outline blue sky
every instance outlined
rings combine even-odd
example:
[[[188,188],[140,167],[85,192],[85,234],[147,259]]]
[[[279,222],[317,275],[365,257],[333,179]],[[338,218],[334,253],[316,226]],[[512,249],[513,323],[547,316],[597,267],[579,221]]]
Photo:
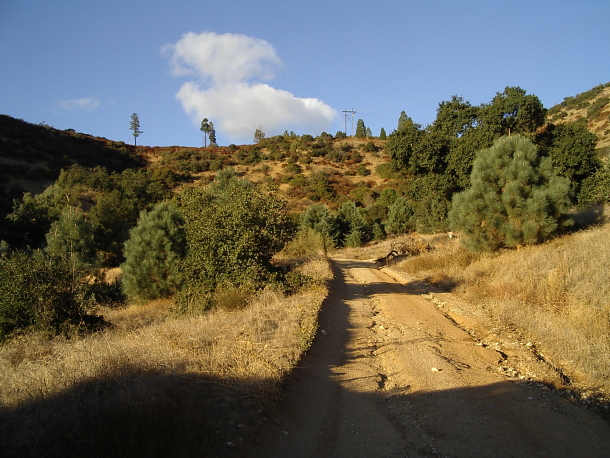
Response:
[[[254,131],[259,125],[268,136],[292,130],[299,134],[335,133],[344,129],[343,109],[354,110],[376,136],[382,126],[390,134],[402,110],[423,126],[433,121],[438,103],[456,94],[476,105],[486,102],[507,86],[518,86],[539,97],[547,109],[568,97],[610,81],[610,3],[606,0],[475,0],[381,0],[373,1],[207,0],[170,2],[154,0],[3,0],[0,4],[0,114],[112,139],[133,142],[129,129],[131,113],[138,113],[143,133],[137,143],[154,146],[201,146],[203,137],[198,128],[204,115],[215,123],[219,145],[252,143]]]

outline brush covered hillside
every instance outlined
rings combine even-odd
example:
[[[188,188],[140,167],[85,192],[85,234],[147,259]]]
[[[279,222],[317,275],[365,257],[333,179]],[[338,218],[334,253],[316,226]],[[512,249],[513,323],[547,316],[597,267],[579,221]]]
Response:
[[[5,115],[0,115],[0,214],[4,215],[11,211],[13,199],[20,199],[25,191],[35,194],[40,193],[57,179],[61,170],[76,164],[84,168],[104,167],[110,171],[121,171],[127,168],[136,168],[146,165],[134,152],[134,148],[122,142],[116,142],[76,132],[72,130],[57,130],[45,124],[36,125]]]
[[[395,269],[426,291],[450,312],[466,308],[445,302],[457,294],[477,316],[489,317],[479,344],[501,348],[495,336],[483,337],[502,328],[524,340],[514,345],[535,351],[536,361],[550,361],[569,397],[589,399],[607,413],[609,353],[607,273],[610,269],[607,223],[585,230],[573,222],[573,215],[592,214],[584,224],[599,223],[610,196],[610,170],[605,153],[606,84],[577,109],[591,111],[592,123],[570,119],[569,102],[549,115],[536,96],[511,86],[478,107],[458,97],[440,103],[434,123],[421,127],[403,112],[388,139],[367,137],[363,121],[357,136],[285,134],[266,138],[253,145],[202,148],[133,146],[1,116],[0,121],[0,162],[2,210],[0,217],[0,441],[9,456],[223,456],[236,450],[248,454],[241,441],[256,436],[268,413],[283,400],[283,383],[317,335],[319,312],[333,277],[327,254],[366,260],[372,271],[393,257]],[[503,373],[532,381],[545,381],[525,367],[510,368],[506,358],[501,361]],[[387,329],[370,324],[362,328],[368,332]],[[335,329],[324,329],[322,336],[339,336]]]
[[[569,97],[564,98],[563,102],[549,109],[547,115],[547,121],[550,123],[565,123],[579,121],[585,121],[590,132],[594,133],[597,137],[597,141],[596,150],[600,158],[606,158],[610,153],[610,83],[597,86],[588,91]]]

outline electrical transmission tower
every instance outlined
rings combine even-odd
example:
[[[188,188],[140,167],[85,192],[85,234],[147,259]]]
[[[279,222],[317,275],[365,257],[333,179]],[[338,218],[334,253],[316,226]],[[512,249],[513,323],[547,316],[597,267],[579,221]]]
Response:
[[[343,114],[345,123],[345,133],[347,137],[347,120],[350,115],[351,115],[352,135],[353,137],[354,133],[354,116],[356,112],[355,112],[352,107],[352,110],[343,110]]]

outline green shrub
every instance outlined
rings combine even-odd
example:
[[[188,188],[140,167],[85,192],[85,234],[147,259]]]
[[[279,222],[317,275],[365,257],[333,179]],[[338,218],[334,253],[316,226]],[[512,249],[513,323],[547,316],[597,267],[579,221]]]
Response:
[[[392,179],[400,177],[401,175],[399,172],[395,171],[393,166],[391,162],[387,162],[378,165],[375,169],[375,171],[381,178],[388,179]]]
[[[373,141],[370,141],[363,145],[362,150],[364,152],[374,152],[378,151],[378,149],[375,145]]]
[[[361,176],[367,176],[371,174],[371,172],[363,163],[359,164],[356,170],[356,173]]]
[[[53,334],[62,332],[67,334],[101,323],[99,318],[88,314],[93,307],[93,297],[90,284],[84,281],[86,271],[74,271],[74,265],[64,259],[47,257],[43,252],[35,252],[31,255],[21,252],[0,256],[0,340],[4,340],[13,333],[29,329]]]
[[[205,303],[204,308],[210,304],[209,297],[221,284],[230,284],[236,287],[244,285],[262,286],[272,275],[271,259],[294,234],[294,226],[289,219],[286,204],[273,193],[244,180],[233,178],[222,186],[215,184],[207,189],[188,189],[180,197],[180,208],[184,216],[187,242],[187,253],[183,266],[183,283],[177,298],[178,308],[182,310],[202,309],[201,300]]]
[[[222,162],[219,160],[215,160],[211,162],[209,166],[209,170],[212,172],[216,172],[222,169]]]

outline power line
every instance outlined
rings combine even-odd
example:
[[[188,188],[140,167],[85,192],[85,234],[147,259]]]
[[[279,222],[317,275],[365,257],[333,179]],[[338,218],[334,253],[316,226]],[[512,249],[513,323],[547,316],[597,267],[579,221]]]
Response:
[[[345,128],[344,130],[347,137],[347,120],[349,115],[351,114],[352,134],[353,137],[354,133],[354,116],[356,112],[355,112],[352,107],[352,110],[343,110],[343,112]]]

